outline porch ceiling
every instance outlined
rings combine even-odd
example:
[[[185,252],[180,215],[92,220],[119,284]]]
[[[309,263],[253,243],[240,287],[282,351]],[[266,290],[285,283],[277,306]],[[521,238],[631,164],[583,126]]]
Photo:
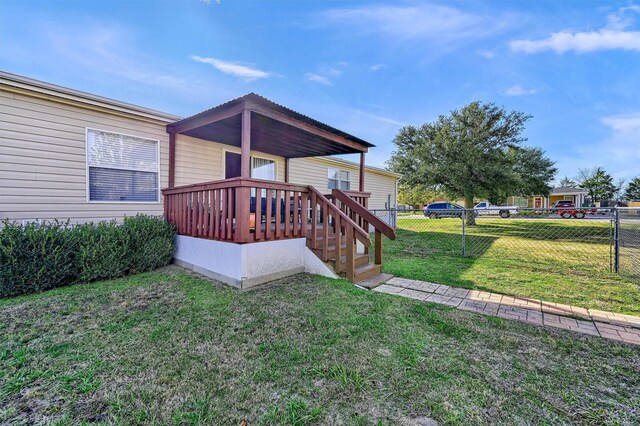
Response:
[[[288,158],[320,156],[366,152],[373,145],[363,140],[296,112],[252,93],[167,126],[169,132],[240,147],[241,143],[242,118],[242,109],[251,110],[251,149]]]

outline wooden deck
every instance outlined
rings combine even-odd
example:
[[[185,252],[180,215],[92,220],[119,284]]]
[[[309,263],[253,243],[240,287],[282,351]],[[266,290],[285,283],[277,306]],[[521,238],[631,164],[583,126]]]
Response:
[[[382,261],[382,235],[395,239],[395,231],[366,209],[369,194],[362,192],[333,190],[331,195],[323,195],[311,186],[304,186],[255,179],[236,178],[174,188],[164,189],[166,219],[175,226],[179,235],[243,244],[297,238],[306,238],[308,247],[324,262],[332,262],[335,271],[354,282],[380,272]],[[375,230],[375,264],[369,265],[369,249],[372,244],[369,230],[371,225]],[[359,256],[355,251],[357,241],[365,247],[365,254]]]

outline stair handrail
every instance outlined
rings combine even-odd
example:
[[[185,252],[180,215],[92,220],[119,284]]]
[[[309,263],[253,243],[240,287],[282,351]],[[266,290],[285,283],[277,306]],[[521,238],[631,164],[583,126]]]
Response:
[[[392,240],[396,240],[396,233],[393,228],[372,213],[366,208],[354,200],[344,192],[338,189],[332,189],[332,196],[340,201],[354,212],[360,216],[377,230]]]
[[[332,203],[321,193],[317,189],[312,186],[308,186],[309,191],[313,193],[327,204],[329,210],[331,210],[333,215],[339,216],[343,222],[353,228],[355,233],[355,237],[365,245],[371,245],[371,240],[368,231],[363,229],[354,221],[350,217],[340,210],[337,206]]]

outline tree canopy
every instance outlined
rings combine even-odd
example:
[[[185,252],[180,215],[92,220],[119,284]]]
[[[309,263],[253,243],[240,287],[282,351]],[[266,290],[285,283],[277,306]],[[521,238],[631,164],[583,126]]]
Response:
[[[619,192],[620,187],[614,184],[613,177],[609,174],[601,167],[597,167],[591,170],[583,169],[579,170],[580,187],[586,190],[589,196],[593,202],[598,202],[603,200],[612,199]]]
[[[413,207],[423,205],[431,202],[440,195],[435,189],[421,185],[404,185],[399,185],[398,198],[399,203],[409,205]]]
[[[640,200],[640,176],[636,177],[630,181],[626,189],[625,194],[625,198],[628,200]]]
[[[574,180],[566,176],[560,180],[558,187],[567,187],[574,188],[578,186],[577,182]]]
[[[495,203],[503,202],[508,196],[548,195],[551,188],[549,184],[557,172],[553,162],[545,156],[541,149],[521,146],[527,139],[522,136],[525,124],[532,116],[516,111],[508,112],[492,103],[476,101],[419,127],[407,126],[401,129],[394,140],[396,149],[388,162],[390,169],[402,174],[401,185],[422,185],[435,188],[451,198],[464,198],[467,209],[473,207],[474,198],[486,198]],[[474,224],[473,215],[467,215],[468,224]]]

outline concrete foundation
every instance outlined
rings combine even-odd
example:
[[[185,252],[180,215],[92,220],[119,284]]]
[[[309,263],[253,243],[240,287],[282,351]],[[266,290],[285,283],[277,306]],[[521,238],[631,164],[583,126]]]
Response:
[[[304,238],[263,242],[248,244],[237,244],[178,235],[176,239],[176,250],[174,254],[174,263],[237,288],[248,288],[271,281],[299,273],[304,272],[336,278],[337,276],[331,268],[324,263],[308,249]]]

